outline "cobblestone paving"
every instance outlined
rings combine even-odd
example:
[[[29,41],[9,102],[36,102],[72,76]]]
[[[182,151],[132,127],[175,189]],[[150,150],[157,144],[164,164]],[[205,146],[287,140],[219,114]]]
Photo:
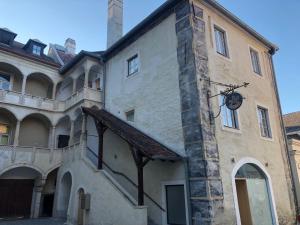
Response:
[[[0,219],[0,225],[63,225],[64,223],[64,221],[57,219],[52,218],[50,219],[37,219],[19,220],[13,220],[1,221]]]

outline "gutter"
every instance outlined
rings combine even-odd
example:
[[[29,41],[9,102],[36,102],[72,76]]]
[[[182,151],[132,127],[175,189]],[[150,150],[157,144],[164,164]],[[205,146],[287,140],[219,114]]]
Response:
[[[296,192],[296,188],[295,181],[294,177],[292,173],[291,162],[291,158],[289,153],[287,136],[286,131],[284,127],[281,105],[278,90],[278,85],[277,85],[275,69],[273,59],[273,55],[274,55],[276,51],[270,51],[269,54],[269,59],[271,63],[271,68],[273,80],[273,84],[275,88],[275,93],[278,104],[278,110],[280,114],[280,125],[282,133],[284,136],[283,140],[284,142],[285,148],[285,152],[287,156],[288,162],[288,171],[291,179],[293,196],[294,198],[294,204],[296,208],[297,218],[300,212],[299,209]]]

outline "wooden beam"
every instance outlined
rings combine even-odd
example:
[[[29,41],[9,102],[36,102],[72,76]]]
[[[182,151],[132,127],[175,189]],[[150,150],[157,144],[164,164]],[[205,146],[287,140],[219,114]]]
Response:
[[[130,146],[133,157],[137,168],[138,180],[138,205],[140,206],[144,205],[144,175],[143,171],[144,167],[150,160],[150,158],[146,158],[144,161],[144,156],[140,151],[135,148],[131,146]]]
[[[98,136],[98,169],[101,170],[103,169],[103,144],[104,132],[106,129],[106,127],[100,122],[102,121],[99,121],[95,119],[94,119],[97,130]]]

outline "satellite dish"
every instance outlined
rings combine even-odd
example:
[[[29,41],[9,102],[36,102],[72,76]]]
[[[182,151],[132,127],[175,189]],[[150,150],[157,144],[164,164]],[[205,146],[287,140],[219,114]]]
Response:
[[[236,110],[241,107],[241,106],[243,102],[243,97],[240,93],[236,92],[232,92],[232,93],[226,95],[225,104],[228,109],[232,110]]]

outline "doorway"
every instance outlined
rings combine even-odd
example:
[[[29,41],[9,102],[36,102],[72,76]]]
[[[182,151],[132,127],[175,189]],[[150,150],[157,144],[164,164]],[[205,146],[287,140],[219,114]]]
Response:
[[[78,220],[78,225],[83,225],[84,223],[84,199],[85,201],[84,194],[85,196],[84,191],[82,188],[78,191],[78,215],[77,222]]]

